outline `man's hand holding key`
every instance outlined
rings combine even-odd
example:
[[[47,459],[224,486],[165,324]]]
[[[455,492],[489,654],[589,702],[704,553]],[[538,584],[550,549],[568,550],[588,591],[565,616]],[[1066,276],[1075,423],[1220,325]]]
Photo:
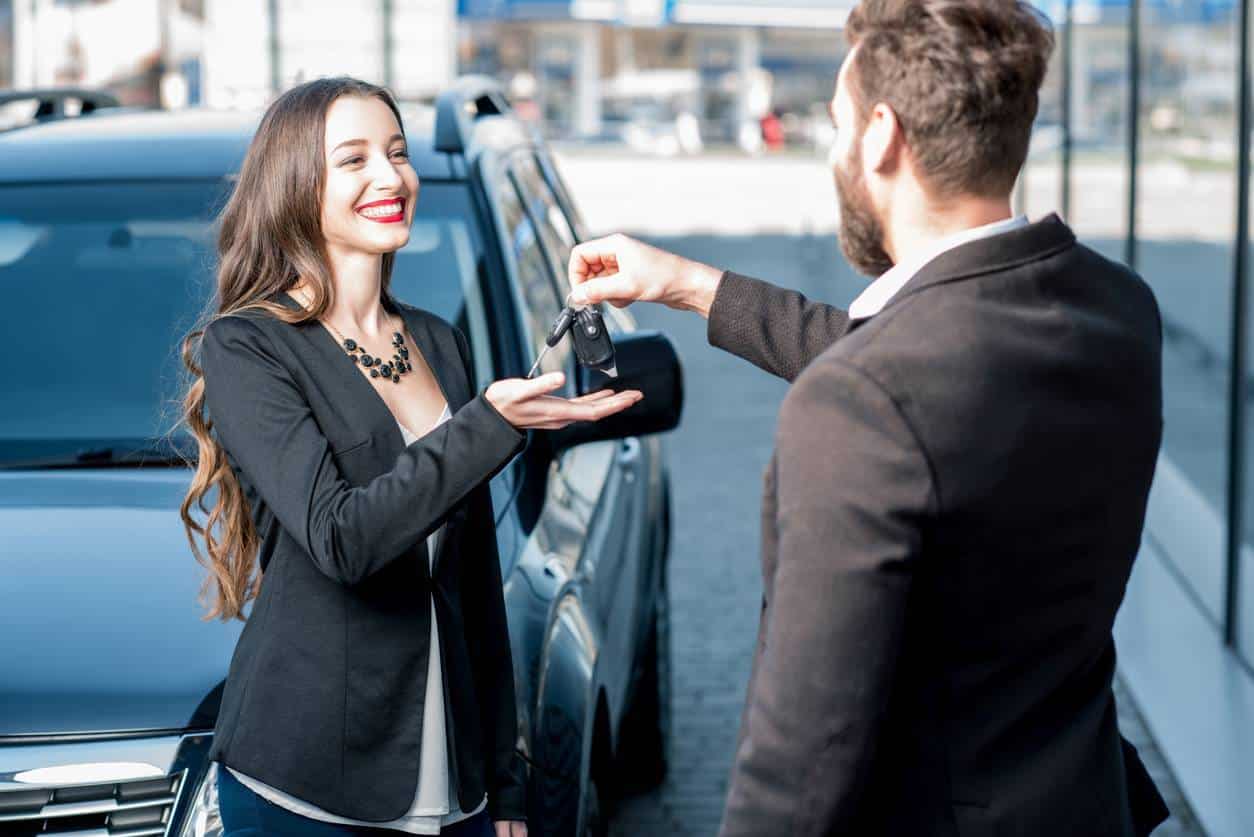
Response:
[[[572,305],[588,305],[604,301],[621,308],[637,301],[656,302],[678,310],[694,311],[707,318],[723,271],[659,249],[621,234],[616,234],[577,245],[572,252],[569,267],[569,278],[573,289],[570,298]]]

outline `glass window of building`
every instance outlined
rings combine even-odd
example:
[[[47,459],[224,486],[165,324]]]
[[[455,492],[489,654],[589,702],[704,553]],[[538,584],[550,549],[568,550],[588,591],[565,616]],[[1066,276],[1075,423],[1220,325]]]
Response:
[[[1223,619],[1225,595],[1229,394],[1233,244],[1235,238],[1238,38],[1236,6],[1198,2],[1146,3],[1141,11],[1139,140],[1135,265],[1154,290],[1163,315],[1164,441],[1149,507],[1146,534],[1172,563],[1215,622]]]
[[[538,82],[538,102],[543,126],[549,136],[570,136],[576,131],[575,103],[576,99],[576,75],[580,44],[577,35],[559,30],[550,32],[546,31],[537,34],[535,48],[535,71]]]
[[[12,0],[0,0],[0,87],[7,87],[14,86],[15,82],[13,51],[14,30]]]
[[[1240,391],[1245,401],[1243,429],[1244,459],[1240,495],[1243,508],[1242,533],[1237,571],[1235,626],[1233,632],[1238,652],[1248,666],[1254,669],[1254,386],[1250,386],[1254,367],[1254,295],[1250,294],[1251,280],[1251,261],[1254,257],[1254,228],[1245,231],[1246,260],[1245,273],[1246,300],[1243,315],[1245,333],[1245,376]],[[1250,42],[1249,49],[1254,50],[1254,27],[1244,35]],[[1246,137],[1245,153],[1250,153],[1254,138]],[[1246,185],[1254,196],[1254,183]]]
[[[1128,191],[1130,186],[1128,142],[1131,123],[1129,112],[1129,54],[1130,36],[1126,12],[1085,5],[1075,8],[1072,27],[1070,121],[1072,153],[1070,171],[1070,207],[1067,221],[1083,243],[1115,261],[1124,261],[1128,222]]]
[[[1061,212],[1062,194],[1062,174],[1061,153],[1063,134],[1062,103],[1063,97],[1063,52],[1061,48],[1061,27],[1055,23],[1058,42],[1051,56],[1046,76],[1040,91],[1037,117],[1033,129],[1028,157],[1015,189],[1014,206],[1016,213],[1026,213],[1030,220],[1037,220],[1053,212]]]

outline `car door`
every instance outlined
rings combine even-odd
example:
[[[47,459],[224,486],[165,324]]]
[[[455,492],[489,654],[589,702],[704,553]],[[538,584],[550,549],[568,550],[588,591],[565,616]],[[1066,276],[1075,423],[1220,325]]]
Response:
[[[584,600],[602,631],[600,678],[616,713],[624,707],[643,623],[642,612],[651,577],[648,564],[648,539],[644,529],[644,481],[641,477],[642,447],[639,438],[583,445],[564,456],[560,471],[563,479],[586,497],[597,499],[581,555],[579,573],[585,581]],[[562,301],[569,290],[567,267],[576,240],[574,229],[532,150],[526,149],[510,157],[509,174],[536,230],[549,264],[549,273]],[[621,333],[621,325],[607,313],[607,328]],[[588,457],[570,456],[587,448]]]

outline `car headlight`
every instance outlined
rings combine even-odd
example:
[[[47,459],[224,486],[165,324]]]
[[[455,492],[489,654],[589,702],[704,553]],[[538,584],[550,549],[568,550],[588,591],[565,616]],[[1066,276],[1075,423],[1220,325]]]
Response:
[[[182,837],[221,837],[224,831],[220,816],[217,785],[218,769],[217,762],[211,762],[202,780],[196,790],[192,805],[182,828]]]

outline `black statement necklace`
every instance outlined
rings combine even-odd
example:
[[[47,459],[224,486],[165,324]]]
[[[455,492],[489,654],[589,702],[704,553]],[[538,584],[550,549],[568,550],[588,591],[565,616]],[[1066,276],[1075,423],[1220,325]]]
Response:
[[[328,320],[322,320],[337,338],[351,360],[367,369],[371,378],[383,378],[399,384],[401,375],[409,373],[414,368],[409,361],[409,352],[402,331],[394,332],[392,339],[393,359],[386,362],[381,358],[371,355],[354,340],[350,338],[345,338]],[[299,300],[303,305],[303,300]]]
[[[352,361],[367,368],[371,378],[390,378],[393,383],[400,383],[400,376],[412,371],[412,365],[409,361],[409,350],[406,345],[402,332],[394,332],[392,339],[393,354],[390,362],[371,355],[354,340],[343,336],[328,321],[327,324],[340,340],[343,347]]]

